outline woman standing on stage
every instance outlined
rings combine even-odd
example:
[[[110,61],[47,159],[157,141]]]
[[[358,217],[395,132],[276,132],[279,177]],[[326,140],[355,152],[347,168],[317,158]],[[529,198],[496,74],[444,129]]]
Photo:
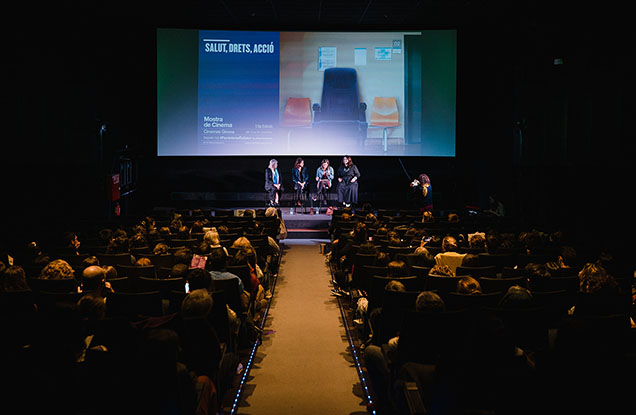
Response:
[[[357,204],[358,200],[358,180],[360,176],[360,173],[357,167],[353,162],[351,156],[344,156],[343,158],[337,174],[338,180],[338,202],[344,206],[349,207],[353,204]]]
[[[298,157],[295,162],[292,171],[292,182],[294,183],[295,197],[295,204],[298,206],[302,206],[302,201],[306,200],[306,196],[309,188],[308,184],[309,178],[309,174],[307,169],[304,165],[304,160],[300,157]]]
[[[268,193],[269,202],[269,206],[273,206],[278,207],[280,200],[280,194],[284,189],[280,175],[278,171],[278,161],[275,159],[271,159],[268,166],[265,170],[265,189]]]
[[[432,188],[430,179],[427,174],[421,173],[410,185],[415,193],[415,199],[420,207],[422,211],[433,211]]]

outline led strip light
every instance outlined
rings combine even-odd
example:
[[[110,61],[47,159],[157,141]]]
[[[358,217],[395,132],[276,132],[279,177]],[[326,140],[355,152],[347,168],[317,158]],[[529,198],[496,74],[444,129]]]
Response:
[[[343,322],[349,345],[355,364],[357,372],[369,406],[373,404],[372,398],[370,395],[366,380],[359,359],[358,353],[355,346],[347,320],[342,302],[340,298],[336,297]],[[244,385],[251,368],[252,361],[260,342],[255,340],[246,366],[235,396],[231,410],[230,415],[236,414],[239,404]],[[265,324],[273,296],[268,301],[267,306],[262,319],[260,328],[263,329]],[[277,278],[274,278],[272,287],[270,288],[273,295],[274,293]],[[333,273],[330,265],[331,278],[333,282]],[[375,415],[377,411],[373,410],[370,412]]]
[[[360,382],[366,396],[368,408],[373,405],[373,400],[370,395],[365,376],[362,370],[355,344],[354,344],[350,329],[348,324],[347,319],[342,302],[339,296],[336,297],[343,322],[345,330],[348,340],[350,349],[353,357]],[[330,264],[330,268],[332,277],[332,282],[334,282],[333,271]],[[371,410],[370,413],[376,415],[376,410]]]
[[[232,415],[234,415],[238,409],[243,387],[251,368],[252,361],[260,342],[258,339],[254,344],[250,353],[248,361],[244,369],[243,375],[240,382],[236,392],[232,407],[230,413]],[[272,297],[268,299],[266,308],[261,321],[260,327],[261,331],[263,330],[267,317],[270,306],[274,295],[277,278],[278,277],[274,278],[270,287],[270,292],[272,293]],[[278,261],[278,267],[280,264],[280,255]]]

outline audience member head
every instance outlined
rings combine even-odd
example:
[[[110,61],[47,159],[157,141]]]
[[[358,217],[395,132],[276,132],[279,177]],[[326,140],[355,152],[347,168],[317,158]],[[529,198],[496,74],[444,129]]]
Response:
[[[482,233],[476,233],[472,234],[469,234],[468,238],[469,248],[481,251],[485,251],[486,249],[486,239],[484,234]]]
[[[187,280],[191,291],[199,289],[203,289],[210,290],[212,283],[212,279],[209,272],[201,268],[189,268],[187,275]]]
[[[376,265],[379,266],[388,266],[388,265],[391,260],[391,258],[389,254],[385,252],[379,251],[376,257]]]
[[[460,221],[459,215],[455,213],[449,213],[447,217],[448,222],[451,223],[459,223]]]
[[[424,211],[422,214],[422,218],[421,222],[424,223],[433,223],[434,221],[434,217],[431,211]]]
[[[609,274],[607,272],[605,268],[597,263],[586,263],[579,273],[579,291],[588,294],[612,294],[618,292],[618,285],[615,279]]]
[[[506,308],[525,308],[529,307],[533,305],[533,297],[530,291],[526,288],[519,285],[513,285],[508,288],[506,292],[500,300],[498,306]]]
[[[387,291],[406,292],[406,288],[402,282],[394,280],[390,280],[385,286],[385,290]]]
[[[153,254],[156,255],[162,255],[169,254],[170,252],[169,245],[163,242],[159,242],[154,246],[153,250]]]
[[[433,266],[429,272],[429,275],[434,276],[441,276],[452,277],[456,276],[455,273],[448,265],[444,264],[437,264]]]
[[[214,303],[212,297],[207,289],[201,288],[190,291],[188,295],[186,295],[181,304],[181,316],[186,319],[195,318],[202,318],[207,316],[211,311]]]
[[[405,262],[401,260],[392,260],[387,265],[388,268],[386,276],[392,278],[408,277],[408,268]]]
[[[278,217],[278,210],[274,207],[268,207],[265,212],[265,216],[268,217],[273,217],[271,216]]]
[[[100,262],[98,257],[94,255],[90,255],[88,256],[82,260],[81,265],[82,269],[92,265],[100,265]]]
[[[42,269],[40,274],[40,278],[49,279],[74,279],[75,277],[74,270],[68,262],[64,260],[60,259],[56,259],[51,261]]]
[[[472,277],[468,276],[464,276],[459,279],[457,286],[457,293],[474,295],[481,294],[482,290],[480,284],[478,280]]]
[[[225,251],[222,247],[215,247],[217,248],[212,248],[208,256],[208,260],[206,264],[208,269],[212,271],[221,271],[225,270],[228,263],[228,257]]]
[[[128,239],[130,239],[129,246],[132,248],[147,248],[148,246],[148,241],[145,235],[146,234],[139,233],[135,233]]]
[[[207,256],[211,251],[211,247],[206,241],[202,241],[194,245],[193,249],[193,253],[197,255],[203,256]]]
[[[213,247],[221,245],[220,244],[220,239],[218,231],[217,231],[216,227],[213,227],[206,231],[203,237],[203,240]]]
[[[457,252],[458,250],[458,246],[456,238],[452,236],[448,235],[443,238],[442,243],[442,251],[445,252]]]
[[[26,279],[26,274],[23,268],[17,265],[7,267],[1,275],[0,291],[8,292],[17,291],[21,291],[30,290],[29,286]]]
[[[112,265],[105,265],[101,267],[104,269],[105,278],[107,281],[113,279],[118,278],[118,273],[117,268]]]
[[[187,265],[188,267],[191,263],[193,254],[191,249],[187,247],[183,247],[181,248],[176,250],[173,255],[174,257],[175,263],[182,263]]]
[[[153,264],[150,259],[151,258],[145,257],[140,257],[135,261],[135,265],[138,266],[152,266]]]
[[[94,265],[95,266],[90,266],[84,269],[81,275],[80,284],[82,292],[86,293],[90,292],[103,297],[103,291],[106,277],[104,269],[102,267]]]
[[[113,237],[113,230],[109,228],[101,228],[97,233],[98,240],[100,241],[101,246],[106,246],[110,245],[111,242]]]
[[[415,307],[416,311],[421,312],[442,312],[446,310],[445,304],[441,297],[436,293],[432,291],[421,291],[418,295],[416,299]]]
[[[170,276],[172,278],[186,278],[188,274],[189,270],[189,269],[188,265],[181,263],[176,263],[171,267]]]

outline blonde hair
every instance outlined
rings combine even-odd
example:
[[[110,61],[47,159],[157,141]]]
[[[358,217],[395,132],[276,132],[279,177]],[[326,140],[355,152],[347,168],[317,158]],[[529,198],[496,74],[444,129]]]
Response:
[[[211,246],[216,246],[220,244],[220,237],[218,232],[216,228],[212,227],[211,229],[204,233],[203,240]]]

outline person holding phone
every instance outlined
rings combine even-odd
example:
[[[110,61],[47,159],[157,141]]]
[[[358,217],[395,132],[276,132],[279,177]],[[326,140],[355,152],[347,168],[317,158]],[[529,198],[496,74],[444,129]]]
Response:
[[[432,187],[430,179],[427,174],[421,173],[417,179],[413,180],[410,184],[416,204],[419,206],[421,211],[432,211],[433,209]]]

